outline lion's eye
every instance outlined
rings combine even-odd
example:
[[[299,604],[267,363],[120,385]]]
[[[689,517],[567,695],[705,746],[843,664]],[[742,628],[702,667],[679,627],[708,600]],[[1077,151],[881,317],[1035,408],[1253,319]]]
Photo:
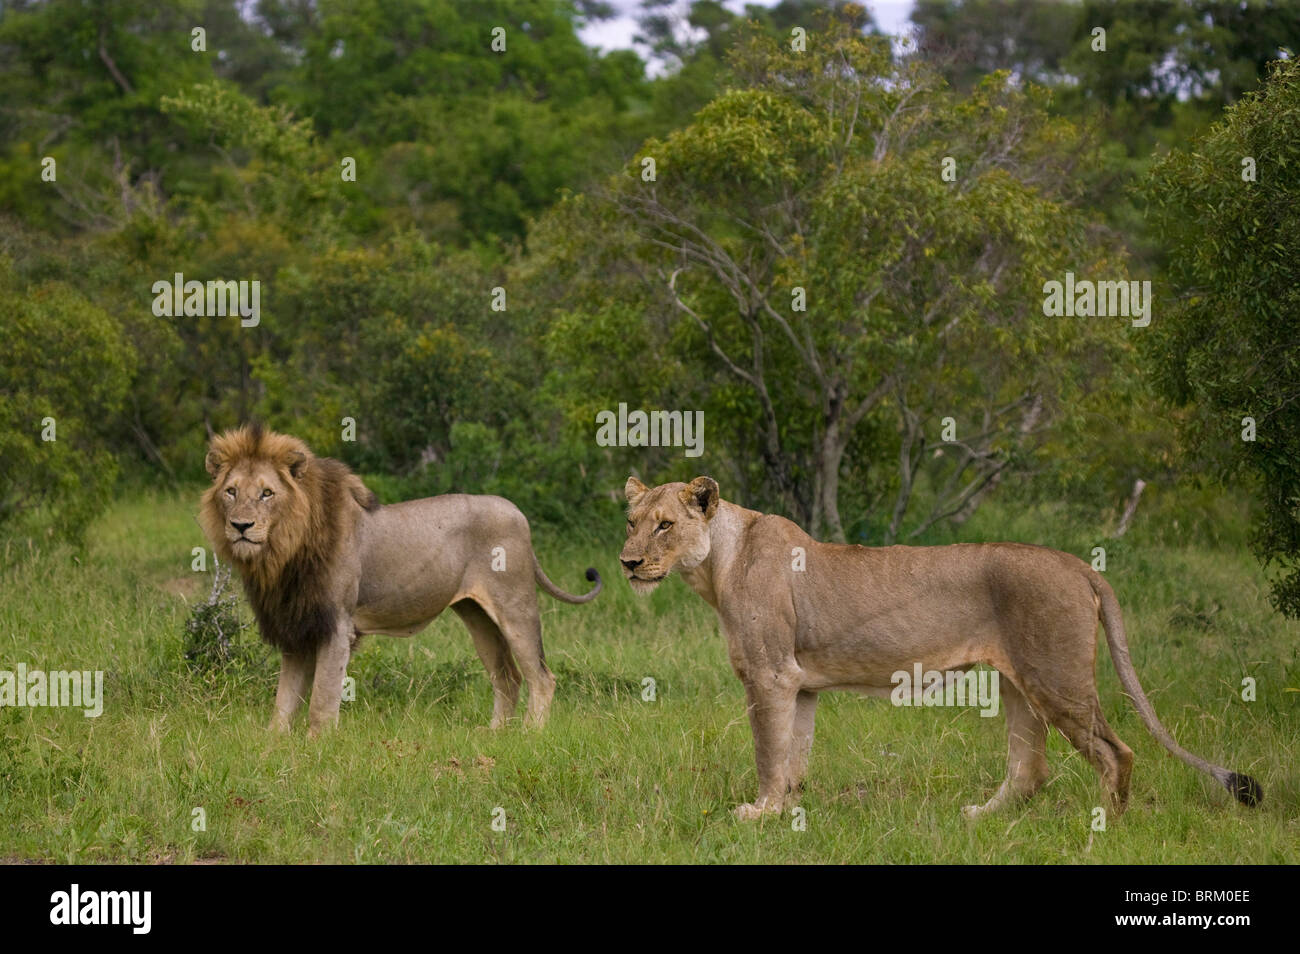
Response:
[[[669,529],[673,526],[673,522],[665,520],[660,523],[657,529],[659,531],[665,531]]]
[[[634,529],[634,525],[633,521],[629,520],[626,527],[628,533],[630,534]]]
[[[263,489],[260,495],[261,499],[267,499],[273,496],[273,492],[268,488]]]
[[[236,488],[232,487],[227,487],[225,493],[232,499],[236,497],[237,493]]]

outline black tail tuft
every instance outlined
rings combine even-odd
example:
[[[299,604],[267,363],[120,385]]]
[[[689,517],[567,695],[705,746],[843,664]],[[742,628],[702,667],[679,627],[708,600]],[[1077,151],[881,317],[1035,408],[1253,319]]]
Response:
[[[601,577],[597,570],[594,567],[590,567],[586,569],[585,577],[587,581],[597,583],[601,582]]]
[[[1257,781],[1251,776],[1233,772],[1229,774],[1226,784],[1227,788],[1241,804],[1251,807],[1257,807],[1263,800],[1263,790]]]

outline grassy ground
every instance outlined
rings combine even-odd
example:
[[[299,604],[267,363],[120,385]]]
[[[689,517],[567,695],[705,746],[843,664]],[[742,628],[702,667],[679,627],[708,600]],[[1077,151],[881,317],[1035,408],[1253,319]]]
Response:
[[[0,669],[105,669],[106,709],[97,720],[68,709],[0,708],[0,861],[489,862],[1295,863],[1300,860],[1300,789],[1295,772],[1300,697],[1300,629],[1271,613],[1256,563],[1241,550],[1162,545],[1136,531],[1108,552],[1108,575],[1124,606],[1138,671],[1162,718],[1185,747],[1259,778],[1268,796],[1261,810],[1242,810],[1214,783],[1163,753],[1122,696],[1102,645],[1098,667],[1104,711],[1137,756],[1130,810],[1100,833],[1090,827],[1101,794],[1092,768],[1053,731],[1049,753],[1053,778],[1028,805],[971,825],[960,816],[959,806],[989,797],[1005,769],[1004,721],[969,710],[896,709],[884,701],[830,693],[822,700],[806,793],[806,831],[793,830],[790,816],[738,824],[728,809],[755,796],[755,770],[741,687],[731,672],[711,609],[675,579],[647,599],[634,598],[615,570],[618,542],[538,546],[543,564],[561,587],[582,590],[581,568],[594,563],[606,578],[608,590],[592,605],[573,608],[542,597],[546,652],[560,682],[550,724],[540,732],[486,730],[492,695],[468,635],[452,613],[413,639],[367,638],[349,670],[358,683],[358,701],[345,704],[340,731],[318,743],[266,734],[277,664],[259,647],[250,666],[209,676],[192,676],[180,657],[188,604],[205,595],[209,576],[190,572],[190,547],[202,544],[190,495],[121,501],[94,527],[85,554],[8,552],[0,570]],[[1041,542],[1086,556],[1096,542],[1041,514],[984,518],[965,535]],[[1258,701],[1242,702],[1239,685],[1247,674],[1258,681]],[[641,701],[644,677],[657,680],[657,700]],[[195,808],[206,813],[206,832],[192,829]],[[505,832],[492,830],[494,810],[504,808]]]

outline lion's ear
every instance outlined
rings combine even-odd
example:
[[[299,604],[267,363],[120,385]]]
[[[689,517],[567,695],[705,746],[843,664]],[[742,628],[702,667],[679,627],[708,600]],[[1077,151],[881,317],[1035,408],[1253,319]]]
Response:
[[[224,435],[213,436],[208,451],[205,457],[205,468],[214,481],[229,458],[227,443]]]
[[[719,499],[719,487],[716,481],[710,477],[700,475],[690,482],[680,495],[681,501],[689,507],[696,507],[701,511],[706,520],[712,519],[717,510]]]
[[[302,475],[305,471],[311,459],[311,455],[302,450],[295,449],[288,452],[286,460],[290,475],[295,479],[300,479]]]
[[[629,476],[624,488],[625,497],[629,503],[634,506],[641,497],[647,492],[649,488],[634,476]]]

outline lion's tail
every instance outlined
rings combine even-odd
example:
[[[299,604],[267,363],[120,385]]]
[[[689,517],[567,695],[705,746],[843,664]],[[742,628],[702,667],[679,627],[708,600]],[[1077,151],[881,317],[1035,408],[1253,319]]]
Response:
[[[1159,720],[1152,705],[1142,689],[1131,659],[1119,604],[1111,587],[1096,571],[1088,571],[1089,582],[1100,603],[1100,614],[1112,660],[1122,686],[1149,731],[1166,749],[1186,763],[1214,777],[1242,804],[1253,807],[1259,805],[1263,798],[1262,788],[1254,778],[1211,763],[1182,748]]]
[[[594,588],[582,595],[573,595],[559,588],[546,576],[534,552],[533,557],[535,572],[535,579],[538,585],[552,597],[563,602],[573,604],[583,604],[594,600],[603,588],[603,582],[601,576],[595,568],[588,568],[585,575],[587,580],[595,583]]]

